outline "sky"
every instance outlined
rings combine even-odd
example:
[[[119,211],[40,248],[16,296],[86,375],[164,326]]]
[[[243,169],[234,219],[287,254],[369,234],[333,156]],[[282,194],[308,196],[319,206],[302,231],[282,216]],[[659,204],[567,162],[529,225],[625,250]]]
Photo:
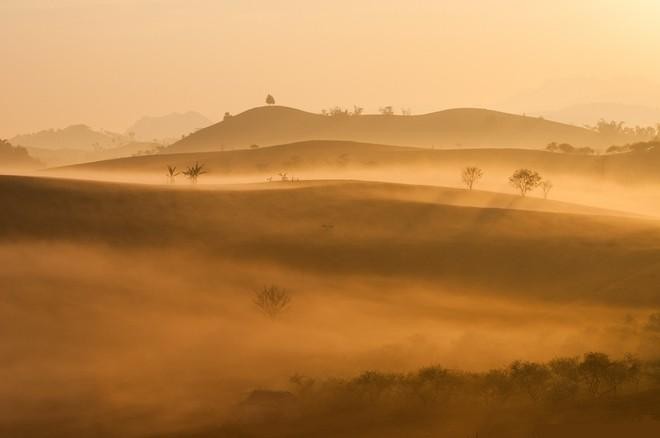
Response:
[[[453,107],[483,107],[521,113],[601,101],[660,107],[660,0],[437,0],[433,1],[387,0],[0,0],[0,80],[3,103],[0,107],[0,138],[79,123],[121,132],[142,116],[196,110],[217,121],[225,111],[236,113],[262,104],[267,93],[273,94],[279,104],[315,111],[335,105],[350,107],[357,104],[372,113],[385,104],[422,113]]]

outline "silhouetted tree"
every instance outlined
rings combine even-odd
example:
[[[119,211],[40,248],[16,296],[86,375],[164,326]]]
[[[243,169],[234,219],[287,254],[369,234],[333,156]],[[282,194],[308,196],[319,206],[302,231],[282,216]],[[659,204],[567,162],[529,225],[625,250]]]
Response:
[[[273,105],[275,104],[275,100],[273,96],[270,94],[268,94],[266,98],[266,103],[269,105]]]
[[[585,354],[582,362],[579,367],[580,376],[585,382],[587,391],[592,397],[596,397],[600,396],[605,381],[607,377],[608,369],[611,365],[611,362],[609,356],[603,353],[597,353],[593,352]]]
[[[510,184],[514,187],[520,191],[522,197],[525,197],[527,193],[540,185],[543,178],[535,171],[524,168],[522,168],[515,171],[514,173],[509,179]]]
[[[177,171],[177,170],[176,166],[172,166],[168,165],[167,168],[167,180],[169,184],[174,184],[175,182],[175,178],[181,173]]]
[[[322,110],[322,114],[325,115],[332,117],[346,117],[350,115],[351,115],[348,109],[343,108],[339,106],[335,106],[326,110]]]
[[[543,192],[544,196],[544,199],[547,199],[549,193],[553,187],[553,183],[549,180],[546,180],[541,183],[541,188]]]
[[[548,151],[553,152],[569,154],[588,155],[594,154],[595,150],[589,147],[583,147],[577,148],[570,144],[566,143],[557,144],[556,142],[552,142],[547,145],[545,149]]]
[[[477,167],[471,166],[463,169],[462,174],[462,180],[467,187],[470,192],[473,188],[474,184],[478,182],[483,176],[483,170]]]
[[[204,169],[204,164],[201,165],[197,162],[192,166],[189,167],[182,173],[189,178],[192,184],[196,184],[200,176],[204,174],[208,173],[208,171]]]
[[[537,401],[543,391],[545,386],[551,378],[551,374],[547,366],[537,363],[516,361],[510,367],[511,376],[514,382],[522,388],[530,397],[533,401]]]
[[[482,379],[482,388],[484,397],[488,403],[498,400],[506,399],[511,394],[513,387],[513,383],[510,377],[510,371],[508,370],[493,369],[487,372]]]
[[[365,108],[354,105],[353,113],[351,115],[355,116],[359,116],[363,114],[364,109]]]
[[[408,116],[412,115],[412,110],[409,108],[402,108],[401,110],[401,114],[404,116]]]
[[[613,136],[620,135],[625,133],[625,122],[621,121],[615,121],[613,120],[609,122],[604,119],[600,119],[595,126],[585,126],[586,128],[591,129],[601,134],[608,136]]]
[[[388,116],[394,115],[394,111],[392,106],[384,106],[386,107],[381,107],[379,110],[380,114]]]
[[[276,286],[272,285],[273,286],[266,286],[255,292],[254,303],[263,313],[269,317],[274,318],[280,314],[290,305],[291,297],[287,291]]]

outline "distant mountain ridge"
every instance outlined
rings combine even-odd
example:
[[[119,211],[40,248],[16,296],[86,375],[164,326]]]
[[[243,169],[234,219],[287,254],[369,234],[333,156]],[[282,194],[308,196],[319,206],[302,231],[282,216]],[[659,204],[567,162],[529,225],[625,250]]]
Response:
[[[469,108],[453,109],[421,115],[366,115],[352,116],[348,115],[330,116],[311,113],[283,106],[268,106],[255,108],[225,119],[221,122],[200,130],[182,139],[166,149],[165,153],[212,151],[225,149],[246,148],[254,144],[265,146],[312,140],[338,140],[406,146],[449,148],[480,148],[484,147],[531,148],[540,148],[551,142],[561,142],[598,148],[609,146],[608,139],[593,131],[540,118],[515,115],[490,110]]]
[[[173,113],[162,116],[147,116],[143,117],[137,121],[126,130],[126,134],[136,139],[145,141],[170,142],[176,141],[182,137],[195,131],[206,127],[213,124],[208,118],[198,112],[191,111],[184,113]]]
[[[29,147],[45,149],[67,149],[94,150],[117,147],[128,142],[128,138],[122,135],[108,131],[96,131],[84,124],[78,124],[55,130],[56,129],[43,130],[36,133],[15,136],[9,140],[12,144],[25,147]]]
[[[58,166],[133,156],[137,154],[154,153],[163,145],[158,143],[136,141],[130,137],[108,131],[96,131],[84,124],[79,124],[60,129],[44,130],[33,134],[21,135],[14,137],[9,141],[14,145],[23,147],[28,153],[46,166]]]

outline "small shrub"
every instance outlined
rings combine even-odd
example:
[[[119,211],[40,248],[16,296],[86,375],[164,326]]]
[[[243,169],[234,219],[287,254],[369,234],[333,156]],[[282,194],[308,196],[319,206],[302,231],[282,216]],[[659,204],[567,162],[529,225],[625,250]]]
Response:
[[[266,286],[255,292],[254,303],[267,317],[275,318],[288,308],[291,302],[291,298],[287,290],[286,290],[273,285],[271,286]]]

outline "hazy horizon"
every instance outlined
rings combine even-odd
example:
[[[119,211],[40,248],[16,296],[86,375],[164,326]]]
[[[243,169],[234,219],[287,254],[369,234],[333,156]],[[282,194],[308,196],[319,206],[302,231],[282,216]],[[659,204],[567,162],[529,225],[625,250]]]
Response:
[[[551,438],[660,436],[660,43],[660,0],[334,0],[0,0],[0,77],[5,105],[0,108],[0,205],[8,206],[0,217],[0,376],[0,437],[49,438],[286,438],[303,437],[420,438],[424,437]]]
[[[660,62],[656,55],[660,46],[660,4],[652,0],[629,2],[606,0],[594,5],[565,1],[539,1],[461,2],[343,1],[321,4],[300,1],[116,0],[5,0],[0,7],[4,19],[0,55],[6,63],[0,74],[8,104],[0,110],[0,138],[80,123],[121,133],[138,118],[194,110],[218,121],[226,111],[236,113],[261,104],[267,92],[275,95],[276,103],[316,112],[325,107],[360,105],[369,113],[384,105],[410,109],[417,114],[455,107],[479,107],[519,113],[552,112],[568,106],[604,102],[657,108],[660,101]]]

